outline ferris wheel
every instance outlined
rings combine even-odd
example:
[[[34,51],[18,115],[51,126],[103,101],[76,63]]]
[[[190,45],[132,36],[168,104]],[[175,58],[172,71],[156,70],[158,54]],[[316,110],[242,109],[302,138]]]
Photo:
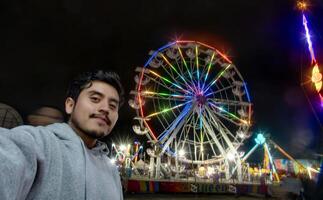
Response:
[[[175,41],[164,46],[155,51],[150,51],[150,57],[143,67],[137,67],[135,76],[136,88],[130,93],[135,97],[129,101],[129,105],[136,110],[138,125],[132,127],[137,134],[145,134],[151,142],[159,147],[159,155],[165,154],[179,157],[181,161],[196,164],[209,164],[227,161],[241,156],[237,150],[244,140],[250,136],[249,130],[251,123],[252,106],[246,84],[237,68],[223,53],[212,47],[197,41]]]

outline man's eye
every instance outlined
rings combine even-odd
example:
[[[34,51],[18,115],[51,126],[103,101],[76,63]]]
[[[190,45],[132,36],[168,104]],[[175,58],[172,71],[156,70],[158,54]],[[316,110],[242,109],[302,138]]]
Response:
[[[110,104],[110,108],[113,110],[116,110],[117,106],[113,104]]]
[[[97,97],[92,97],[90,98],[92,102],[99,102],[101,100]]]

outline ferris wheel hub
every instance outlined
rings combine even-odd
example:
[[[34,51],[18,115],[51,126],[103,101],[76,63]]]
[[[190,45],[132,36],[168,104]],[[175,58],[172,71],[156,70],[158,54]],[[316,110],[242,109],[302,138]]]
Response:
[[[207,97],[202,94],[197,94],[195,97],[196,101],[199,106],[204,106],[207,102]]]

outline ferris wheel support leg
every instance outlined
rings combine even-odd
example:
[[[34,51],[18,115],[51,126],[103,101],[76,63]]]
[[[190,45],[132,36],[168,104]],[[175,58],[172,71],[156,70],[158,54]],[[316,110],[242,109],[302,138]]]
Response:
[[[226,153],[224,149],[218,139],[210,125],[203,115],[200,116],[205,127],[208,131],[208,132],[213,140],[220,151],[222,155],[226,155]],[[229,180],[230,178],[230,167],[229,163],[227,159],[224,159],[225,172],[225,176],[226,180]]]
[[[247,175],[248,182],[252,181],[251,180],[249,169],[250,165],[249,167],[249,163],[246,163],[247,169],[247,173],[246,171]]]
[[[242,182],[242,174],[241,161],[239,157],[238,157],[236,161],[237,171],[237,178],[239,182]]]
[[[209,109],[206,109],[209,114],[210,117],[213,123],[217,128],[219,130],[220,130],[221,135],[224,139],[228,146],[230,150],[236,157],[235,164],[236,164],[235,168],[237,169],[237,177],[239,182],[243,181],[242,180],[241,162],[241,160],[237,151],[234,147],[232,143],[228,137],[227,134],[227,130],[219,124],[215,117]],[[231,178],[234,174],[234,171],[232,171]],[[230,172],[230,168],[227,169],[229,169],[228,172]],[[229,175],[230,177],[230,174]]]
[[[226,168],[225,174],[226,180],[229,181],[231,176],[230,175],[230,166],[227,160],[225,159],[224,163],[225,161],[224,165],[225,163],[225,170]]]
[[[179,154],[178,156],[177,142],[177,141],[175,138],[175,148],[176,152],[175,161],[175,168],[176,170],[175,179],[178,179],[179,175],[179,171],[178,158]]]
[[[160,178],[160,174],[161,170],[160,172],[161,159],[159,154],[156,159],[156,169],[155,178],[158,179]]]
[[[149,173],[149,178],[152,178],[154,175],[154,168],[155,170],[154,163],[154,157],[151,156],[150,158]]]

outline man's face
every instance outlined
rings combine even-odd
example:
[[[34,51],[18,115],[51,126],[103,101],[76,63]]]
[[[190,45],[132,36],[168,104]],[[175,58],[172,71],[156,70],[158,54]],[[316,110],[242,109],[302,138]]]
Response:
[[[65,107],[67,114],[70,114],[70,123],[76,131],[86,136],[94,139],[98,139],[103,137],[109,134],[115,125],[118,118],[119,100],[119,96],[117,90],[109,84],[99,81],[93,81],[91,86],[82,90],[76,102],[71,98],[67,98],[65,103]]]

